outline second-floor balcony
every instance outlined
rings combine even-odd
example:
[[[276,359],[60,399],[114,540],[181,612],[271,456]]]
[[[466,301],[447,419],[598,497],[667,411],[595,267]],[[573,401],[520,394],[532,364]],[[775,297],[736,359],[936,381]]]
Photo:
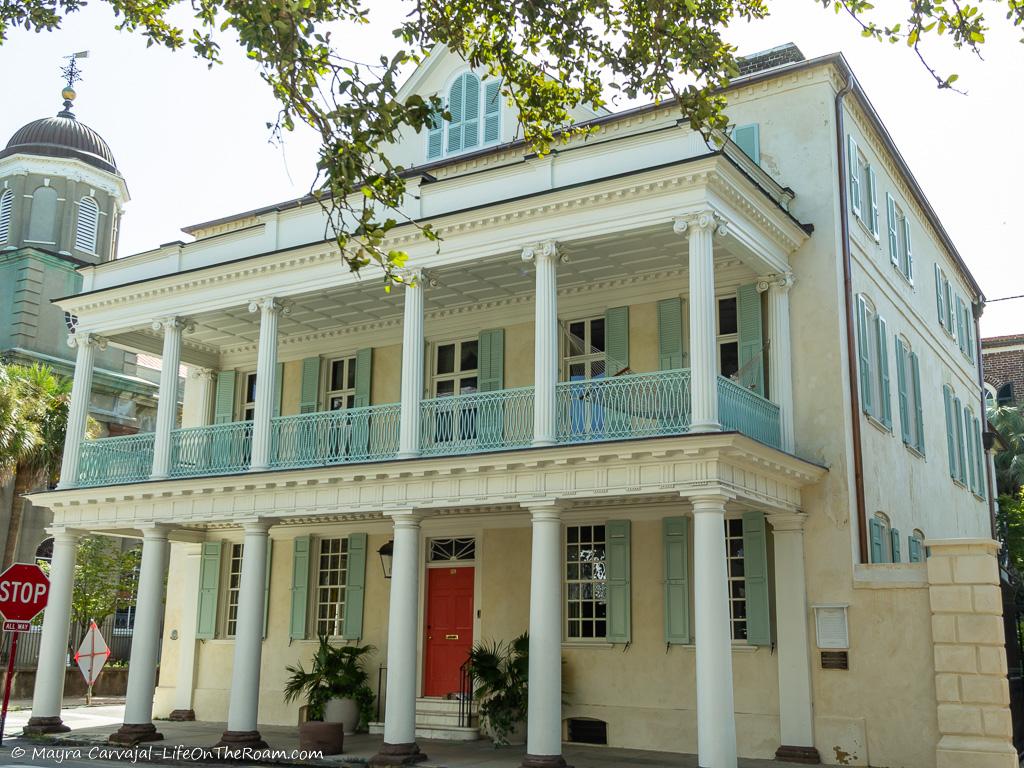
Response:
[[[690,370],[673,370],[558,383],[556,390],[556,442],[561,445],[687,434],[690,430]],[[273,418],[271,428],[270,469],[301,468],[395,460],[399,453],[400,404],[394,403]],[[420,401],[420,456],[454,456],[505,450],[528,449],[533,445],[533,387],[521,387]],[[251,469],[253,422],[242,421],[173,430],[171,437],[171,478],[180,478],[239,473]],[[144,481],[150,477],[154,444],[152,433],[85,441],[82,446],[77,485],[94,486]],[[723,429],[737,431],[772,447],[780,448],[780,416],[778,406],[729,378],[717,377],[719,413]]]

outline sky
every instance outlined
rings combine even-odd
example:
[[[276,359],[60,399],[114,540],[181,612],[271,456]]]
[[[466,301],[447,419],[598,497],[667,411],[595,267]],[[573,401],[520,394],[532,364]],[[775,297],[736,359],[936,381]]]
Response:
[[[21,125],[60,110],[62,56],[89,49],[75,106],[76,115],[109,142],[132,197],[121,230],[121,256],[187,237],[179,231],[184,226],[297,197],[309,191],[318,142],[311,132],[287,134],[283,144],[272,144],[267,124],[277,117],[269,90],[240,49],[224,42],[224,64],[210,69],[187,51],[173,52],[146,46],[143,37],[118,31],[106,3],[92,3],[69,17],[59,31],[37,34],[14,28],[0,48],[3,97],[0,109],[0,141],[5,141]],[[909,48],[865,40],[851,21],[809,0],[774,0],[771,18],[731,26],[725,36],[745,54],[793,41],[808,58],[842,50],[989,301],[981,322],[983,336],[1024,332],[1024,300],[991,301],[1024,293],[1024,206],[1020,186],[1024,171],[1019,130],[1024,121],[1024,50],[1020,30],[1012,30],[999,13],[993,14],[982,61],[932,42],[930,60],[943,72],[956,72],[966,96],[939,90]],[[408,9],[398,0],[373,0],[370,25],[341,42],[347,58],[372,61],[395,49],[390,30]],[[907,0],[881,0],[875,5],[893,12],[905,11]],[[799,179],[786,180],[799,192]]]

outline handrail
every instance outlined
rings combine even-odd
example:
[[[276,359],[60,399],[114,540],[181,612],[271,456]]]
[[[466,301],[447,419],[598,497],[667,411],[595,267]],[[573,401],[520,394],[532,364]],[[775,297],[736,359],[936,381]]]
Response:
[[[173,430],[171,434],[171,461],[170,477],[183,477],[242,472],[248,470],[251,461],[253,421],[242,421]]]
[[[473,701],[475,690],[475,679],[471,670],[471,659],[467,658],[460,667],[459,711],[458,716],[459,727],[466,728],[472,727],[473,707]]]
[[[398,452],[399,443],[400,403],[391,403],[344,410],[318,412],[273,418],[271,427],[272,443],[271,467],[302,467],[327,465],[358,461],[378,461],[394,457]]]
[[[719,411],[719,419],[724,429],[738,431],[761,442],[776,448],[781,448],[781,423],[779,406],[751,390],[730,379],[720,376],[717,380],[717,388]]]
[[[453,455],[509,449],[530,446],[533,438],[534,387],[522,387],[421,400],[421,454],[425,456]]]
[[[78,486],[86,487],[125,482],[135,482],[147,479],[151,475],[153,457],[154,433],[141,433],[130,435],[102,438],[82,442],[79,457],[79,468],[76,480]]]

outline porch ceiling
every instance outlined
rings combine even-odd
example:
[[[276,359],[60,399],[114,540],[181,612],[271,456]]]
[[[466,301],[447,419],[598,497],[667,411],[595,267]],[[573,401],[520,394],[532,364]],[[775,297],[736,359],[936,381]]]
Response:
[[[572,293],[583,287],[619,279],[687,269],[687,241],[666,225],[624,234],[603,236],[559,244],[566,261],[558,266],[559,293]],[[329,288],[289,298],[290,313],[279,320],[280,339],[311,336],[349,327],[400,321],[403,309],[402,288],[386,293],[382,281],[371,271],[358,284]],[[426,313],[533,295],[534,267],[522,261],[519,250],[512,252],[458,266],[434,268],[427,273]],[[237,306],[208,313],[190,316],[196,327],[184,336],[183,360],[198,365],[216,368],[216,358],[221,352],[258,343],[259,315],[250,313],[246,303],[251,297],[241,297]],[[125,347],[159,354],[162,346],[159,333],[147,327],[111,336],[111,341]],[[739,262],[719,241],[716,245],[716,260],[721,267],[736,266]]]

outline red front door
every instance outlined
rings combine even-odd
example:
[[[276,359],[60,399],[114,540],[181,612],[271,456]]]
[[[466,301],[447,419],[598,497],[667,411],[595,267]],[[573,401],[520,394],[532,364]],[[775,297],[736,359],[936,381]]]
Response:
[[[444,567],[428,569],[426,621],[426,646],[424,670],[424,696],[443,697],[460,690],[460,668],[467,658],[472,646],[474,567],[464,567],[452,568]]]

